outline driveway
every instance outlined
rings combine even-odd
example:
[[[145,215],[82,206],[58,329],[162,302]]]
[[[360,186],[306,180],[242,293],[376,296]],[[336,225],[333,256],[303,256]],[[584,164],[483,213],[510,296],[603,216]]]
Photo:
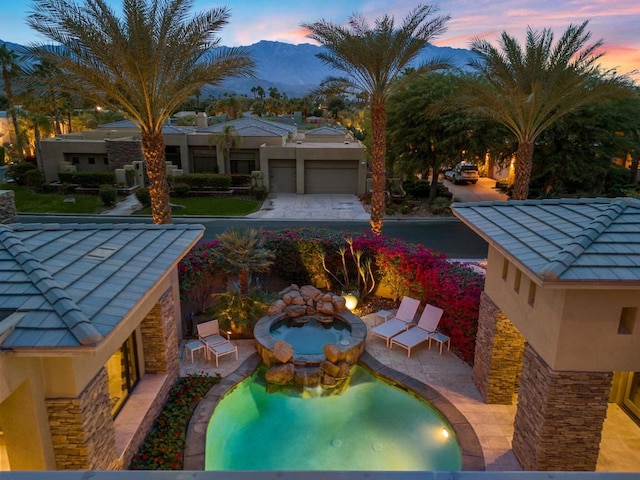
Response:
[[[491,201],[500,201],[508,199],[507,195],[494,188],[495,186],[496,180],[482,176],[476,184],[466,184],[456,185],[452,182],[448,180],[443,180],[444,184],[453,195],[453,200],[456,202],[468,202]]]

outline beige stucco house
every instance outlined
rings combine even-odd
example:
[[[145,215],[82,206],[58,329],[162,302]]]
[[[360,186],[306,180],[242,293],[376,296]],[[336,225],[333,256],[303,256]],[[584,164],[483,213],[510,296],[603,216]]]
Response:
[[[179,374],[179,344],[181,325],[177,263],[204,233],[200,225],[94,224],[18,224],[0,225],[0,406],[0,453],[10,470],[100,470],[125,468],[145,437]]]
[[[485,288],[481,300],[473,378],[487,403],[517,404],[512,448],[524,470],[594,470],[598,457],[602,426],[609,402],[616,402],[634,418],[640,421],[640,200],[628,198],[609,199],[588,198],[533,201],[485,202],[452,205],[454,214],[489,243]]]
[[[363,193],[365,189],[366,167],[366,148],[344,129],[323,126],[303,133],[294,125],[251,117],[245,117],[208,126],[201,114],[197,119],[199,126],[185,127],[166,125],[163,129],[166,157],[175,175],[193,173],[207,173],[216,172],[233,175],[249,175],[255,171],[261,172],[261,182],[272,193]],[[72,169],[79,171],[111,171],[143,161],[139,131],[130,120],[100,126],[96,129],[41,140],[41,157],[39,161],[47,182],[58,181],[58,172]],[[232,137],[229,141],[229,159],[226,144],[221,139],[226,127],[231,127]]]

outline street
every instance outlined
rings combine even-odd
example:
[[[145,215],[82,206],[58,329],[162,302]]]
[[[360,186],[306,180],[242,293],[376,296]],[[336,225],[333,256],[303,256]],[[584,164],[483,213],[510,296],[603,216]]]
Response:
[[[383,235],[422,245],[444,253],[451,258],[480,259],[487,258],[487,243],[456,218],[388,219],[384,222]],[[275,230],[287,228],[325,228],[349,232],[365,232],[369,230],[369,222],[361,220],[356,221],[332,220],[283,220],[236,218],[192,217],[186,218],[174,217],[173,221],[177,224],[192,223],[202,224],[206,229],[202,241],[215,240],[217,235],[231,228],[247,227],[260,228],[267,230]],[[152,223],[150,217],[137,216],[73,215],[44,215],[22,214],[18,216],[19,223]]]

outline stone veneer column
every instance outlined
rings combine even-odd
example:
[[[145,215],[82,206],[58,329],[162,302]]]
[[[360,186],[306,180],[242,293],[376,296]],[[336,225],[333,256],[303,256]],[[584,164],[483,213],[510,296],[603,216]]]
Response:
[[[77,398],[51,398],[45,400],[47,408],[57,470],[105,470],[113,468],[116,461],[116,449],[113,422],[108,391],[108,377],[106,371],[103,367]]]
[[[512,447],[517,458],[524,470],[553,471],[594,471],[597,463],[602,428],[606,413],[613,372],[590,372],[558,371],[551,369],[528,343],[525,348],[517,411],[515,417]]]
[[[15,196],[13,190],[0,190],[0,224],[17,223],[17,215],[15,203]]]
[[[112,171],[118,168],[122,168],[126,165],[130,165],[135,161],[144,161],[144,157],[142,153],[142,144],[140,140],[128,138],[122,139],[106,139],[106,144],[107,156],[109,163],[109,169]]]
[[[486,402],[492,404],[505,404],[509,405],[513,403],[513,396],[517,391],[522,359],[522,353],[524,346],[524,339],[508,318],[501,312],[486,293],[482,291],[480,305],[473,374],[473,380]]]
[[[177,322],[174,308],[175,304],[171,289],[169,289],[145,317],[140,326],[143,346],[145,367],[146,373],[167,374],[176,378],[179,373],[179,365],[178,352],[179,344]]]

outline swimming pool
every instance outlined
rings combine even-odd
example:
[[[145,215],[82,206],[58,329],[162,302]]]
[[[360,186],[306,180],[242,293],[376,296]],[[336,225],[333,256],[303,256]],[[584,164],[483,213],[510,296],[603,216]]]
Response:
[[[282,390],[276,393],[266,393],[262,368],[233,387],[219,402],[208,422],[206,437],[205,470],[430,470],[450,471],[462,469],[463,463],[461,449],[453,427],[438,410],[422,399],[377,377],[363,366],[353,366],[350,387],[340,395],[326,396],[317,391]]]

